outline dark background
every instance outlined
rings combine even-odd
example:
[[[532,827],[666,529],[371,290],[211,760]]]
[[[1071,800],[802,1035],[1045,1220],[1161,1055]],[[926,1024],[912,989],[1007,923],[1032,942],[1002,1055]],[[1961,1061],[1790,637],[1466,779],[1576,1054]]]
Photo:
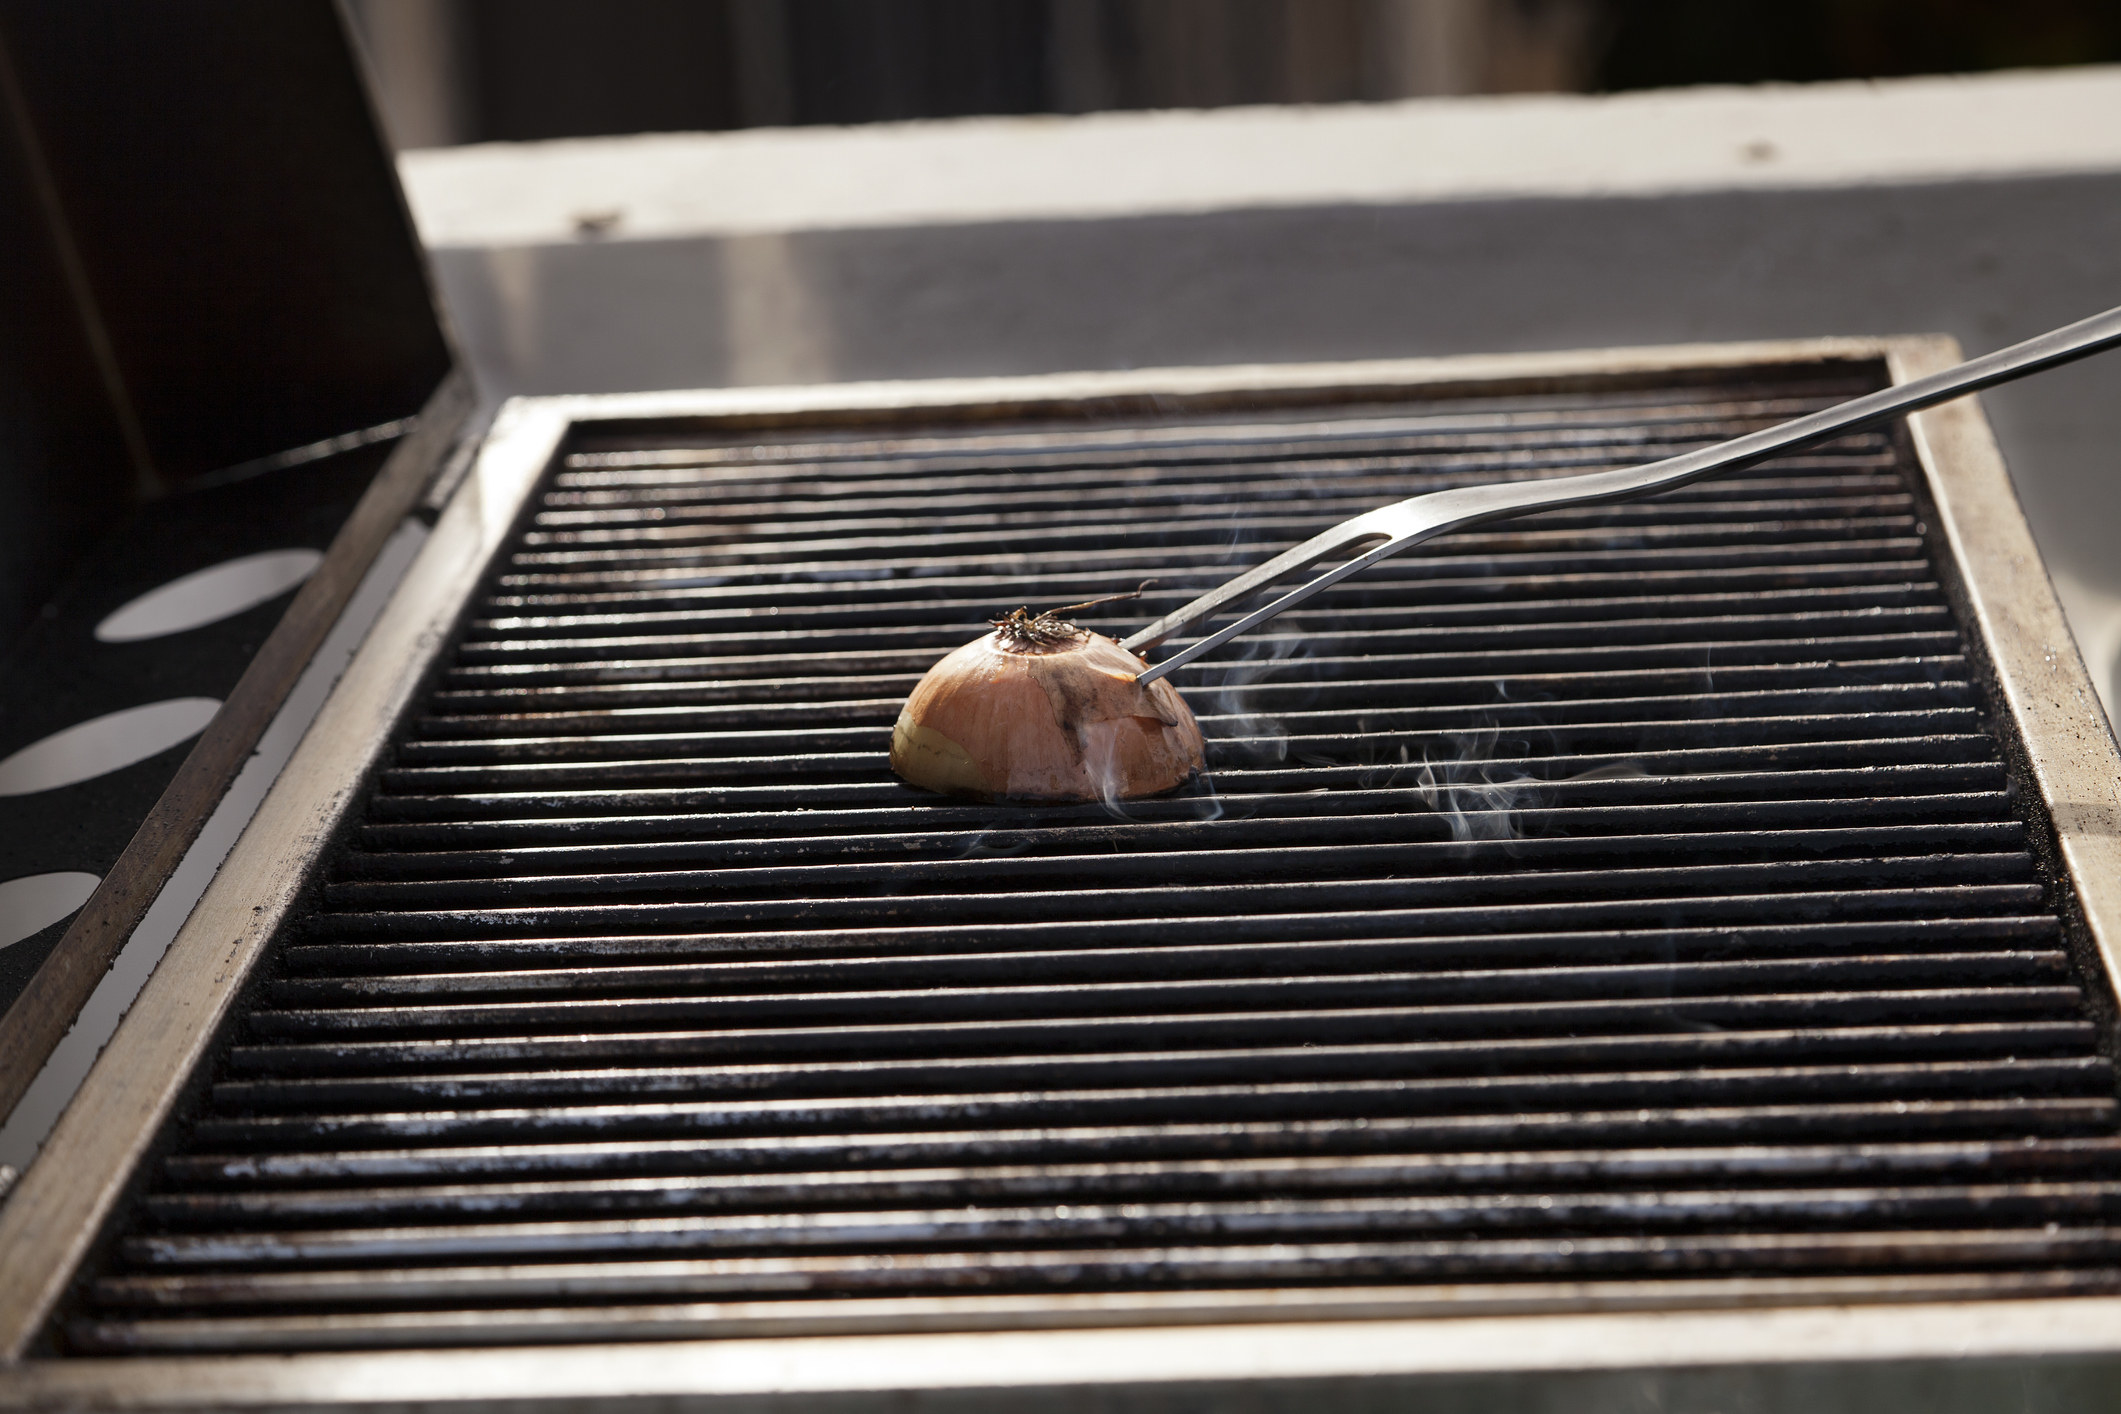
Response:
[[[2111,0],[1280,0],[352,0],[398,146],[972,115],[1371,100],[1454,93],[1581,90],[1872,77],[2121,61],[2121,3]]]
[[[183,0],[140,7],[121,0],[0,0],[0,314],[0,671],[8,647],[132,510],[216,481],[256,460],[402,418],[417,411],[451,364],[416,242],[339,17],[329,0]]]
[[[1603,7],[1610,20],[1597,60],[1594,89],[1609,90],[1707,83],[1802,82],[2121,61],[2121,5],[2111,0],[1705,0],[1615,0]]]

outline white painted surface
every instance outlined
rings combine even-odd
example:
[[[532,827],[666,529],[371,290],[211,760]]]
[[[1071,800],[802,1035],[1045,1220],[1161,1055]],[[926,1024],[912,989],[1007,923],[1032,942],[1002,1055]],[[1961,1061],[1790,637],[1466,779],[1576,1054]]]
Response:
[[[300,740],[424,540],[428,529],[416,519],[408,519],[387,541],[329,635],[308,664],[234,782],[20,1102],[0,1129],[0,1166],[27,1167],[76,1091]]]
[[[2067,71],[1593,96],[1555,95],[1419,100],[1388,104],[954,120],[844,128],[759,129],[725,134],[664,134],[408,151],[399,166],[423,239],[432,247],[478,247],[1064,218],[1077,219],[1347,203],[1384,204],[1524,196],[1656,194],[1697,190],[1766,189],[2111,170],[2121,166],[2121,67]]]
[[[71,785],[132,765],[189,739],[204,728],[221,705],[217,699],[191,697],[166,700],[104,714],[47,736],[0,760],[0,797],[25,795]]]
[[[99,875],[76,871],[63,871],[24,876],[0,882],[0,950],[30,937],[79,910],[100,882]]]
[[[1025,119],[622,138],[406,153],[400,166],[461,343],[490,392],[544,394],[1461,354],[1844,335],[1951,334],[1975,355],[2121,302],[2121,67],[1868,83]],[[2121,669],[2121,556],[2121,355],[2110,355],[1982,395],[2048,565],[2071,579],[2070,618],[2108,700]],[[605,235],[583,235],[576,218],[617,214]]]
[[[232,559],[172,580],[131,600],[97,623],[94,638],[107,643],[139,641],[185,631],[227,618],[282,595],[305,581],[324,557],[317,549],[299,548],[264,552]]]

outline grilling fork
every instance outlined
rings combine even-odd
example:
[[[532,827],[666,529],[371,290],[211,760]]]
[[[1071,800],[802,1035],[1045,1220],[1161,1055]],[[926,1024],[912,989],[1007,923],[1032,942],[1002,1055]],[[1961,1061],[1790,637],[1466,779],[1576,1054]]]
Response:
[[[1139,653],[1255,596],[1279,580],[1328,558],[1349,553],[1345,560],[1144,670],[1137,680],[1145,684],[1166,675],[1352,575],[1434,537],[1482,523],[1560,507],[1629,500],[1676,488],[1720,471],[1739,468],[1959,396],[2026,376],[2121,344],[2120,307],[1932,374],[1712,446],[1643,465],[1561,477],[1452,488],[1419,495],[1355,516],[1241,574],[1122,640],[1121,647]]]

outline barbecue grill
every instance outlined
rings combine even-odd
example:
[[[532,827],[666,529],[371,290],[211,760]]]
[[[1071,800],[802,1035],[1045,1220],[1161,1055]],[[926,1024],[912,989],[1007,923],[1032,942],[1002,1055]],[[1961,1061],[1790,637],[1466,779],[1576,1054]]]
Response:
[[[889,724],[920,672],[999,613],[1148,585],[1096,625],[1121,636],[1262,555],[1373,504],[1444,486],[1635,463],[1729,437],[1952,362],[1949,340],[1897,339],[522,401],[509,405],[332,698],[0,1219],[0,1337],[21,1356],[15,1397],[294,1403],[372,1396],[1062,1389],[1116,1380],[1177,1391],[1247,1374],[1316,1381],[1454,1371],[2104,1352],[2121,1302],[2121,1149],[2112,1045],[2117,755],[1972,401],[1638,504],[1565,510],[1452,536],[1341,585],[1176,679],[1209,736],[1209,775],[1174,796],[1102,807],[1010,807],[920,794],[887,772]]]

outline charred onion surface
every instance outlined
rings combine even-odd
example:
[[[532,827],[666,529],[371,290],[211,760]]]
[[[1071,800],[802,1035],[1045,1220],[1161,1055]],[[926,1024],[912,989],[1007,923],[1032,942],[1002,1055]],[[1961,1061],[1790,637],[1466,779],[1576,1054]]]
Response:
[[[1174,789],[1199,772],[1204,764],[1202,737],[1192,714],[1167,679],[1143,686],[1135,680],[1145,663],[1112,640],[1047,614],[1020,609],[996,623],[995,631],[945,656],[915,687],[894,727],[890,759],[893,770],[910,783],[935,791],[997,800],[1080,801],[1153,795]]]

